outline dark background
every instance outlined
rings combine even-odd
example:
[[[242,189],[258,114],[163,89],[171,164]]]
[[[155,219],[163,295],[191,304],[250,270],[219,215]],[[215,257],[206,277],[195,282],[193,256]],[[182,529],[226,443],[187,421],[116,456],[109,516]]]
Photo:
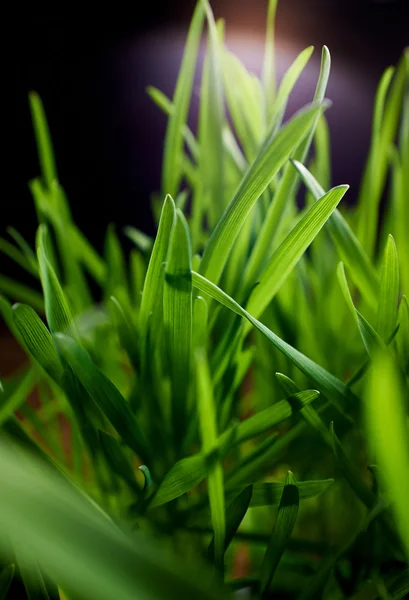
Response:
[[[155,84],[171,96],[183,49],[183,43],[194,6],[194,0],[178,0],[163,2],[153,1],[136,4],[133,10],[124,10],[111,4],[109,12],[86,16],[76,12],[62,16],[23,12],[12,25],[14,43],[11,55],[13,66],[12,96],[14,100],[13,131],[10,160],[13,174],[11,195],[3,199],[1,231],[2,235],[7,225],[13,225],[33,243],[36,221],[26,182],[39,173],[27,101],[27,93],[33,88],[40,94],[45,104],[54,143],[60,179],[69,196],[75,219],[101,251],[105,227],[111,220],[119,225],[133,224],[150,233],[154,230],[149,208],[149,195],[160,188],[161,146],[165,129],[165,118],[144,93],[148,84]],[[280,74],[306,45],[314,44],[316,51],[290,102],[290,113],[311,99],[319,67],[320,48],[325,42],[331,50],[333,65],[331,81],[327,95],[335,103],[328,113],[332,136],[333,183],[351,183],[351,198],[356,192],[368,145],[373,97],[379,77],[388,65],[396,63],[405,45],[409,43],[409,1],[341,0],[280,0],[276,26]],[[263,0],[212,0],[215,15],[226,19],[227,42],[232,35],[232,47],[250,68],[260,67],[267,3]],[[1,256],[1,271],[13,276],[13,267]]]

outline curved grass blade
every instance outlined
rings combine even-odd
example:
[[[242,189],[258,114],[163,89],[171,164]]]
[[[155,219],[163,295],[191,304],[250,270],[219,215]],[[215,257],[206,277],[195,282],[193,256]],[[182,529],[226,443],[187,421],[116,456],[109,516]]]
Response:
[[[370,261],[368,256],[351,228],[338,209],[335,209],[328,221],[326,226],[337,248],[341,259],[348,267],[355,283],[364,295],[368,302],[374,306],[377,301],[379,290],[379,279],[377,274]],[[295,159],[292,163],[297,170],[304,183],[315,199],[319,200],[326,192],[305,166]]]
[[[316,203],[312,206],[301,220],[292,230],[273,254],[262,274],[258,285],[254,289],[250,296],[247,306],[248,311],[257,318],[262,314],[306,250],[329,218],[343,197],[349,186],[338,186],[326,194]]]
[[[99,430],[98,433],[102,449],[105,455],[106,459],[114,474],[122,478],[131,489],[138,494],[141,491],[136,479],[134,471],[127,456],[118,440],[111,435]]]
[[[279,504],[284,490],[285,484],[277,482],[261,482],[252,484],[253,490],[250,507],[269,506],[278,506]],[[335,479],[328,479],[326,480],[308,481],[298,482],[299,500],[307,499],[318,496],[325,492],[333,483]]]
[[[26,348],[33,357],[40,365],[56,382],[60,381],[62,375],[63,369],[51,335],[49,331],[33,309],[27,305],[19,304],[13,305],[12,314],[15,325],[18,330]]]
[[[401,300],[398,316],[399,328],[396,338],[397,349],[401,365],[404,373],[409,374],[409,304],[406,296],[404,295]]]
[[[215,283],[219,280],[230,252],[239,233],[254,204],[267,187],[280,168],[284,165],[295,148],[305,136],[322,108],[313,105],[300,112],[276,135],[271,139],[268,134],[257,157],[245,175],[235,195],[214,230],[206,246],[200,266],[200,273]]]
[[[0,274],[0,291],[5,295],[15,301],[27,302],[35,309],[42,313],[44,312],[44,301],[42,296],[39,292],[9,278]]]
[[[291,471],[289,471],[286,480],[280,502],[277,519],[273,529],[261,567],[260,578],[260,590],[262,599],[268,597],[270,585],[273,579],[276,570],[287,545],[290,536],[294,527],[297,518],[299,505],[299,493],[297,483]]]
[[[169,116],[164,145],[164,151],[162,173],[162,193],[176,197],[180,187],[183,152],[183,129],[187,118],[196,62],[205,14],[205,6],[203,0],[198,0],[191,22],[173,99],[174,110]]]
[[[0,426],[4,424],[13,414],[28,398],[39,381],[39,372],[35,368],[31,367],[19,384],[8,397],[4,398],[4,393],[0,393]]]
[[[283,354],[301,370],[305,375],[311,379],[331,398],[342,403],[351,401],[355,399],[355,395],[350,391],[346,385],[330,373],[287,343],[251,315],[229,296],[214,284],[196,272],[192,272],[193,282],[196,287],[216,300],[228,308],[246,319],[259,331]]]
[[[54,182],[57,178],[57,172],[56,168],[53,148],[49,129],[43,105],[41,100],[37,93],[31,92],[29,95],[29,101],[37,148],[42,174],[43,184],[51,191]]]

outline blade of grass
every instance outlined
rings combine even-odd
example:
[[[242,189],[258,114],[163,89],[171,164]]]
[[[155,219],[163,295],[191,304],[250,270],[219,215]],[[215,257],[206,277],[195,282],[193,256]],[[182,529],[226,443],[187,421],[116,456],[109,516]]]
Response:
[[[399,271],[398,256],[395,242],[392,236],[389,234],[386,246],[384,251],[381,274],[379,299],[376,330],[382,340],[386,340],[391,334],[396,327],[399,291]]]

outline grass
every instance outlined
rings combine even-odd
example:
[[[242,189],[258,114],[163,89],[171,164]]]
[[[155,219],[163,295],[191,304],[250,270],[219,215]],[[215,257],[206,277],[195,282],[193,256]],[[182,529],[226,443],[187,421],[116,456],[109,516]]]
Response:
[[[330,51],[324,46],[314,99],[284,124],[287,99],[314,50],[303,50],[278,86],[274,75],[274,0],[269,1],[265,57],[261,80],[247,70],[224,44],[224,22],[215,22],[208,1],[198,0],[172,100],[153,87],[147,93],[169,117],[164,142],[161,193],[153,198],[152,207],[158,225],[155,240],[130,226],[124,232],[135,245],[126,257],[117,231],[108,227],[103,257],[98,254],[76,226],[58,176],[49,130],[40,97],[29,95],[42,175],[29,183],[39,223],[34,250],[13,228],[0,243],[0,250],[33,276],[32,288],[0,276],[0,311],[7,325],[26,352],[30,364],[0,385],[0,548],[1,554],[0,597],[13,594],[14,577],[22,580],[28,598],[90,599],[223,598],[244,589],[254,598],[399,599],[409,594],[409,403],[409,249],[407,233],[409,222],[409,56],[406,50],[396,68],[388,68],[381,80],[375,101],[371,144],[357,204],[348,207],[343,201],[348,185],[331,186],[326,88],[330,72]],[[187,122],[200,40],[206,25],[208,41],[202,74],[198,131],[192,133]],[[90,280],[100,288],[99,299],[90,292]],[[33,409],[33,392],[40,404]]]

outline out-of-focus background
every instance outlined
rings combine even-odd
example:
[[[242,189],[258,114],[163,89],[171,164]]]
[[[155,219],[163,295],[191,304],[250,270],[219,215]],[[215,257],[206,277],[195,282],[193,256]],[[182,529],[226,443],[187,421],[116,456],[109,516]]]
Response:
[[[36,90],[44,101],[54,142],[60,179],[68,194],[76,221],[100,250],[106,226],[111,220],[119,225],[132,224],[150,233],[154,230],[149,207],[150,194],[160,187],[161,150],[166,121],[162,113],[152,104],[144,90],[149,83],[158,86],[168,95],[172,93],[195,0],[152,1],[131,4],[132,8],[110,5],[109,9],[92,9],[86,14],[75,11],[59,16],[24,11],[12,24],[14,81],[12,87],[14,96],[13,141],[10,155],[15,184],[2,206],[1,234],[11,224],[33,243],[36,221],[26,182],[39,172],[27,100],[29,90]],[[373,99],[377,83],[384,69],[397,61],[405,45],[409,44],[409,0],[280,0],[276,22],[277,70],[279,78],[301,50],[312,43],[316,51],[291,98],[289,114],[311,100],[318,72],[321,46],[327,43],[332,54],[333,68],[327,95],[334,103],[327,113],[332,135],[333,183],[351,183],[351,199],[356,192],[368,145]],[[258,73],[262,63],[267,2],[263,0],[212,0],[215,16],[225,18],[227,42],[247,66]],[[1,271],[13,277],[13,266],[1,257]],[[196,89],[192,113],[193,121],[198,97]]]

